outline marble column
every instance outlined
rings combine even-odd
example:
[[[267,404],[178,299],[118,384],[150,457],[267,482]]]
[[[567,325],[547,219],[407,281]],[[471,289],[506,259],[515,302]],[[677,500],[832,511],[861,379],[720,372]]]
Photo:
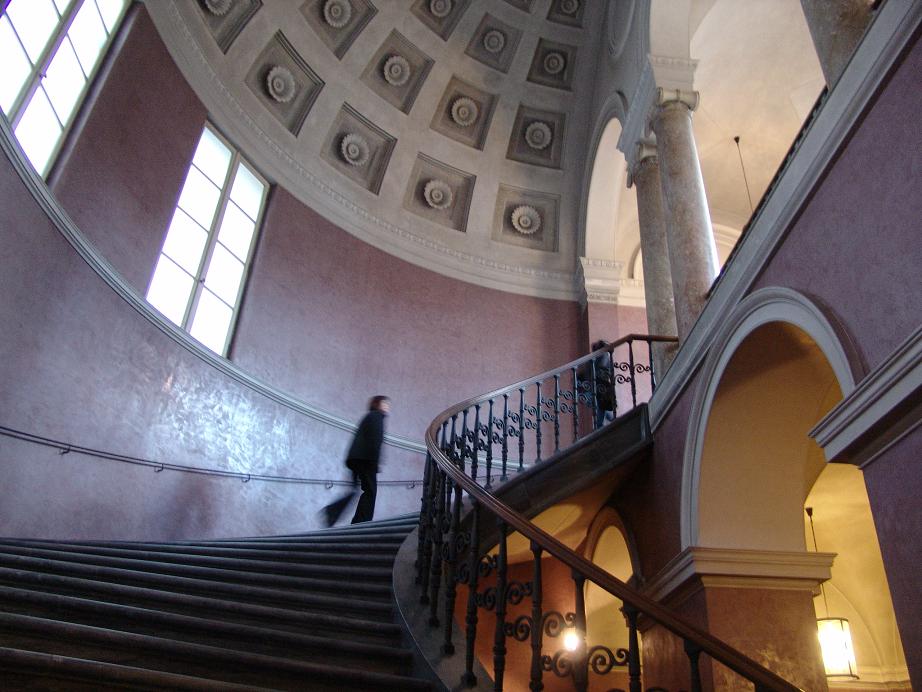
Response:
[[[679,340],[683,341],[691,330],[706,301],[707,293],[717,273],[718,261],[712,226],[692,126],[691,115],[698,102],[698,92],[658,89],[655,107],[652,118],[652,127],[656,137],[672,279]]]
[[[677,332],[674,297],[660,181],[659,165],[655,145],[648,142],[640,142],[631,172],[631,183],[636,186],[639,225],[644,278],[644,290],[649,333],[662,336],[676,336]],[[677,349],[676,344],[655,344],[653,351],[655,372],[661,377],[671,363]]]
[[[838,80],[860,40],[871,19],[871,0],[801,0],[801,4],[823,73],[827,83],[831,88]]]

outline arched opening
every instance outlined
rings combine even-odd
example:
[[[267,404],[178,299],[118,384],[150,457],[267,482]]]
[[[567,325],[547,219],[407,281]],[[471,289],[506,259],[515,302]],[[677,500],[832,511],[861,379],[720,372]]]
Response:
[[[622,130],[621,123],[613,117],[604,128],[595,153],[586,204],[584,256],[595,259],[614,260],[619,256],[616,252],[616,232],[622,207],[629,206],[624,198],[626,193],[626,163],[624,155],[617,146]]]
[[[801,327],[781,321],[769,321],[750,331],[727,357],[707,411],[698,469],[697,514],[697,546],[740,551],[822,552],[836,553],[831,578],[823,586],[824,595],[814,599],[815,617],[847,617],[852,623],[852,634],[860,681],[829,678],[829,689],[847,689],[854,684],[883,684],[882,689],[901,689],[908,676],[862,474],[856,467],[826,464],[821,448],[808,437],[809,430],[842,398],[843,387],[823,348]],[[805,505],[813,507],[817,539],[814,545],[804,510]]]

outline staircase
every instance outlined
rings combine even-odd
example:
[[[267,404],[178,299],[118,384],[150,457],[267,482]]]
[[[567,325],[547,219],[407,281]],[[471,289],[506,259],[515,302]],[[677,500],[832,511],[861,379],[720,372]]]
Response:
[[[417,523],[416,514],[393,519],[299,535],[230,540],[165,543],[115,542],[60,542],[0,538],[0,689],[30,689],[102,690],[107,689],[182,690],[431,690],[431,683],[413,677],[413,654],[402,642],[403,630],[395,621],[391,567],[400,544]]]

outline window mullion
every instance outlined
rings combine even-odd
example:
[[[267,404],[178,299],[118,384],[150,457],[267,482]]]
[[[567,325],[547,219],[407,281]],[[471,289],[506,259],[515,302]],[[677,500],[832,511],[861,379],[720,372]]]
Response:
[[[183,328],[189,330],[193,323],[201,294],[205,287],[205,279],[217,242],[218,231],[223,220],[229,198],[230,190],[229,180],[233,180],[233,176],[239,157],[239,153],[235,152],[232,157],[227,176],[221,189],[217,207],[211,226],[208,230],[208,238],[196,276],[195,287],[183,323]]]

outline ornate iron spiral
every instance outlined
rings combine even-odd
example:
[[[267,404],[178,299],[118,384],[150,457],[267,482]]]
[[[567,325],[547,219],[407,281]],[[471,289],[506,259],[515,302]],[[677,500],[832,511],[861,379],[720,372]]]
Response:
[[[495,609],[497,600],[496,587],[490,587],[485,590],[477,594],[475,599],[478,606],[479,607],[492,612]]]
[[[629,653],[627,649],[619,648],[614,651],[605,646],[597,645],[590,648],[588,652],[588,661],[590,669],[593,673],[600,675],[608,674],[615,667],[626,667],[628,663],[628,657]]]
[[[543,624],[544,634],[549,637],[555,638],[561,635],[564,629],[574,624],[575,620],[575,612],[569,612],[563,614],[558,611],[549,611],[543,614]]]
[[[525,597],[532,595],[533,590],[533,586],[532,582],[526,582],[510,581],[507,586],[506,595],[507,602],[513,605],[517,605],[523,601]]]
[[[551,672],[558,677],[564,678],[570,676],[573,670],[573,662],[568,655],[569,652],[562,650],[552,656],[544,654],[541,659],[542,667],[544,671]]]
[[[530,638],[532,629],[532,621],[530,616],[526,615],[521,615],[513,622],[508,622],[504,624],[504,630],[507,637],[511,637],[520,642],[525,642]]]

